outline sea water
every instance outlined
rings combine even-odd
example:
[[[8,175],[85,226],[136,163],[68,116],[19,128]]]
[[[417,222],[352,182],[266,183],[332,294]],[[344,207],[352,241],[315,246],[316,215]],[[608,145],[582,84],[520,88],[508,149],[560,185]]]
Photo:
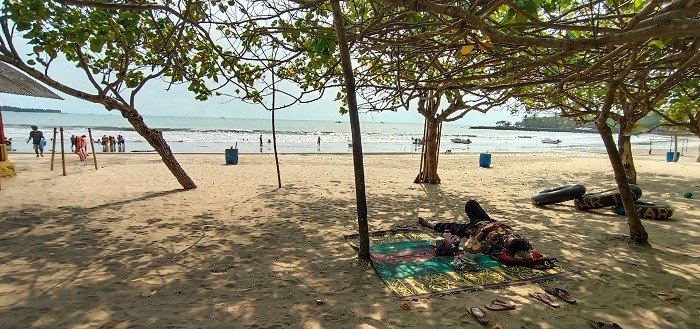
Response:
[[[237,145],[241,153],[272,153],[274,147],[267,141],[272,139],[270,120],[226,118],[144,116],[144,120],[149,127],[160,130],[173,151],[179,153],[223,153],[225,149]],[[443,124],[440,150],[455,153],[512,152],[605,152],[600,136],[596,133],[585,133],[470,129],[466,121]],[[88,135],[88,127],[92,128],[92,136],[95,141],[104,135],[116,137],[119,133],[126,139],[126,152],[154,150],[131,126],[128,121],[119,115],[30,113],[2,112],[6,136],[13,139],[12,148],[20,152],[32,152],[32,145],[26,143],[30,130],[29,125],[37,125],[47,138],[49,150],[54,127],[63,127],[66,147],[70,151],[70,135]],[[352,151],[349,145],[351,137],[347,116],[344,121],[276,120],[277,149],[282,153],[348,153]],[[363,153],[420,153],[421,145],[412,144],[413,138],[422,138],[424,128],[422,123],[398,123],[361,121]],[[647,134],[632,137],[634,148],[648,148],[650,140],[654,148],[668,148],[670,140],[667,136]],[[471,139],[472,144],[457,144],[449,140],[456,137]],[[561,144],[545,144],[541,142],[545,138],[562,140]],[[264,142],[260,147],[260,135]],[[322,143],[316,144],[319,136]],[[96,151],[102,151],[96,144]]]

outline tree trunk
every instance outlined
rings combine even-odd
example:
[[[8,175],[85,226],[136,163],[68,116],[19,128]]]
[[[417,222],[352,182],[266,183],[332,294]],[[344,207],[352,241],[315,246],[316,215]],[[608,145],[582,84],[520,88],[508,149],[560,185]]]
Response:
[[[276,100],[276,93],[275,76],[276,75],[272,74],[272,84],[273,88],[272,93],[272,111],[271,109],[272,132],[273,148],[274,152],[278,184],[278,188],[282,188],[280,169],[277,149],[276,136],[275,118]]]
[[[632,184],[636,184],[637,180],[637,174],[633,159],[633,156],[631,146],[631,132],[626,131],[631,128],[626,121],[622,120],[620,123],[620,131],[618,135],[618,143],[619,151],[628,182]]]
[[[678,130],[674,131],[674,154],[677,154],[678,152]]]
[[[356,88],[346,33],[342,16],[339,0],[335,0],[331,2],[333,10],[333,21],[339,48],[342,71],[347,94],[348,108],[352,136],[356,197],[360,246],[358,256],[364,259],[369,259],[369,241],[365,184],[360,124],[359,119],[356,96]]]
[[[273,105],[271,122],[272,120],[272,132],[273,148],[274,152],[278,184],[278,188],[282,188],[281,179],[280,169],[279,162],[277,148],[276,139],[275,118],[275,112],[274,105]]]
[[[142,116],[134,109],[123,106],[116,107],[121,113],[123,117],[127,119],[138,133],[152,146],[161,157],[166,166],[175,177],[184,189],[192,189],[196,188],[196,185],[183,169],[175,158],[169,146],[162,136],[162,132],[148,127],[143,120]]]
[[[618,186],[625,211],[628,218],[628,224],[632,241],[638,244],[648,244],[648,235],[644,227],[641,222],[634,203],[634,198],[628,183],[623,163],[619,153],[615,145],[614,139],[610,128],[605,121],[596,121],[595,123],[597,128],[606,148],[614,173],[616,182]]]
[[[439,144],[441,132],[441,121],[435,118],[426,118],[425,129],[423,140],[424,143],[421,156],[421,166],[420,171],[414,182],[415,183],[440,184],[441,181],[437,172],[438,166],[439,148]]]

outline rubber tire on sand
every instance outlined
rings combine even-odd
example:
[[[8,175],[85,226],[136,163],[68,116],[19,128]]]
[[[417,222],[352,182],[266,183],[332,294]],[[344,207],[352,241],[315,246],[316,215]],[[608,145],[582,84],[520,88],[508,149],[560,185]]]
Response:
[[[550,189],[544,190],[537,193],[531,197],[532,203],[536,205],[541,206],[558,203],[579,199],[585,194],[586,190],[584,186],[579,184],[573,185],[568,185]]]
[[[621,195],[617,188],[596,193],[586,194],[579,199],[575,200],[575,206],[581,210],[594,209],[613,206],[622,204]],[[636,185],[630,183],[630,188],[634,196],[634,200],[638,200],[642,195],[642,190]]]

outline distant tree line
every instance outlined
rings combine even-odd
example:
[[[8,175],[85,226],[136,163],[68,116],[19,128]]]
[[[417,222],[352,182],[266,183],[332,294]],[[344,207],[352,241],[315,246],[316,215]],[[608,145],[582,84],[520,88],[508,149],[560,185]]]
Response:
[[[521,121],[514,124],[515,127],[524,128],[536,128],[559,129],[570,129],[585,128],[596,129],[594,123],[590,122],[582,123],[578,122],[572,118],[555,116],[526,116]],[[638,121],[637,132],[648,132],[652,131],[659,132],[664,132],[669,131],[669,127],[662,126],[662,121],[660,116],[654,113],[651,113]],[[507,127],[512,126],[510,122],[502,120],[496,123],[497,126],[503,126]],[[610,124],[613,131],[616,132],[620,131],[618,126],[611,120]]]
[[[43,109],[29,108],[25,108],[9,106],[3,106],[1,107],[3,111],[14,112],[22,112],[43,113],[61,113],[61,111],[59,110]]]

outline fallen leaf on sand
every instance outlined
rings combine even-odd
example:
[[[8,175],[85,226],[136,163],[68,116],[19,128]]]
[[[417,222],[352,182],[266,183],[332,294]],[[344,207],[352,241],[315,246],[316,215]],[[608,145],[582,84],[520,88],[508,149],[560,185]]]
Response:
[[[317,299],[319,300],[316,300],[316,305],[319,306],[324,305],[325,303],[325,301],[321,299]]]
[[[677,300],[680,298],[676,295],[671,293],[661,292],[652,292],[655,296],[662,300]]]
[[[409,310],[410,308],[410,306],[408,302],[406,301],[402,301],[400,305],[401,309],[405,310]]]

